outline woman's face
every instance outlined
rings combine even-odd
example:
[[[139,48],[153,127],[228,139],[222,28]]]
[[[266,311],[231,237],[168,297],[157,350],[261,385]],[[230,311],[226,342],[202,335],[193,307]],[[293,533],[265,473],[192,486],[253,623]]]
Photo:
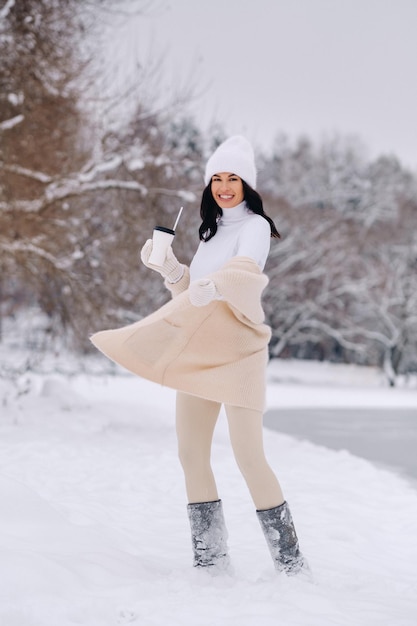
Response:
[[[237,175],[229,172],[224,172],[213,175],[211,181],[211,190],[213,197],[220,208],[225,209],[234,207],[244,201],[244,193],[242,181]]]

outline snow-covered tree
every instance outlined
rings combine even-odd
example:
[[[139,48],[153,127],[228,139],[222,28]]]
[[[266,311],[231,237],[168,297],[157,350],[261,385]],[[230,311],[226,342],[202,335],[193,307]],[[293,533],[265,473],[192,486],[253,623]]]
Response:
[[[49,276],[68,273],[68,252],[64,253],[65,260],[54,250],[60,246],[63,250],[62,224],[55,213],[51,214],[55,199],[52,189],[57,186],[56,180],[67,176],[85,160],[87,152],[82,136],[83,118],[77,106],[77,93],[73,83],[85,60],[75,55],[81,39],[82,26],[75,1],[25,0],[21,2],[6,2],[0,14],[0,248],[3,275],[3,294],[9,294],[8,305],[12,308],[14,299],[35,297],[48,309],[47,302],[56,291],[55,281]]]
[[[337,135],[316,145],[310,139],[303,137],[294,142],[285,135],[279,135],[274,144],[271,156],[263,160],[260,170],[260,185],[275,198],[283,198],[293,206],[303,207],[307,210],[312,207],[332,208],[347,218],[353,218],[369,226],[378,221],[396,220],[400,204],[404,198],[412,199],[416,197],[416,182],[414,177],[404,169],[395,157],[381,157],[373,161],[367,158],[365,149],[357,138],[343,137]]]
[[[260,182],[266,190],[265,201],[283,234],[283,240],[273,245],[267,269],[271,279],[265,299],[267,318],[272,327],[271,355],[350,361],[381,366],[392,385],[398,375],[416,368],[416,308],[415,235],[417,224],[417,181],[396,159],[383,157],[371,162],[340,140],[316,148],[308,139],[301,139],[294,147],[282,135],[272,159],[265,159]]]
[[[199,133],[190,121],[172,129],[168,102],[165,110],[152,111],[152,98],[137,102],[134,110],[129,106],[117,125],[98,123],[94,111],[94,91],[88,91],[91,101],[86,101],[84,88],[92,78],[95,65],[90,62],[91,18],[95,9],[94,20],[99,20],[101,9],[117,11],[113,4],[105,1],[80,3],[75,0],[28,0],[19,3],[9,2],[1,13],[0,48],[0,126],[1,138],[0,171],[0,261],[2,272],[1,296],[4,314],[23,303],[37,303],[50,318],[52,329],[66,329],[84,347],[88,346],[88,332],[108,324],[115,324],[145,313],[163,298],[155,280],[138,262],[139,250],[157,222],[171,224],[179,206],[195,201],[192,191],[181,192],[190,187],[195,160],[199,160]],[[183,250],[187,255],[188,239],[183,237]],[[192,141],[185,142],[185,127]],[[111,100],[106,100],[106,108],[111,109]]]

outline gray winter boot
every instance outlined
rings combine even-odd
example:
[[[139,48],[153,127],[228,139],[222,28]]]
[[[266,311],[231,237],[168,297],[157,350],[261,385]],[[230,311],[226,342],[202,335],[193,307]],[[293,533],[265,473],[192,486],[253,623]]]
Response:
[[[259,520],[277,571],[283,571],[288,575],[298,574],[302,570],[309,571],[308,565],[300,551],[297,537],[292,518],[287,502],[271,509],[257,511],[257,515]]]
[[[227,532],[224,520],[221,500],[215,501],[189,504],[187,508],[190,522],[191,530],[192,543],[194,555],[194,567],[206,567],[215,566],[220,569],[227,569],[229,565],[229,560],[227,542]]]

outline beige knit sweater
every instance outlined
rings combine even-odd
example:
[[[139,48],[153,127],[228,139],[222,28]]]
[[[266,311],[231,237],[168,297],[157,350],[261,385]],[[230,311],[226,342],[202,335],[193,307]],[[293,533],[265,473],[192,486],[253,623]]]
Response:
[[[139,376],[175,389],[211,400],[262,411],[265,403],[267,348],[270,338],[270,328],[263,323],[264,315],[261,303],[261,295],[269,280],[252,259],[245,257],[234,257],[219,270],[207,277],[213,281],[224,300],[217,300],[204,307],[194,307],[190,302],[187,289],[174,295],[188,284],[187,274],[177,285],[172,287],[174,298],[152,314],[137,322],[123,328],[98,332],[91,337],[92,343],[108,357]]]

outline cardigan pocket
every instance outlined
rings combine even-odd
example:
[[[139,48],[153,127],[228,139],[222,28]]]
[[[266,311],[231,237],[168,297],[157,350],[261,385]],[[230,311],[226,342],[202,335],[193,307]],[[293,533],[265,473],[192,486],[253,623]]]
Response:
[[[144,326],[132,334],[125,342],[125,347],[129,352],[134,353],[136,359],[144,364],[151,366],[163,366],[167,359],[169,359],[175,347],[180,344],[183,333],[181,328],[172,324],[165,319],[162,319],[152,325],[152,330],[150,327]]]

